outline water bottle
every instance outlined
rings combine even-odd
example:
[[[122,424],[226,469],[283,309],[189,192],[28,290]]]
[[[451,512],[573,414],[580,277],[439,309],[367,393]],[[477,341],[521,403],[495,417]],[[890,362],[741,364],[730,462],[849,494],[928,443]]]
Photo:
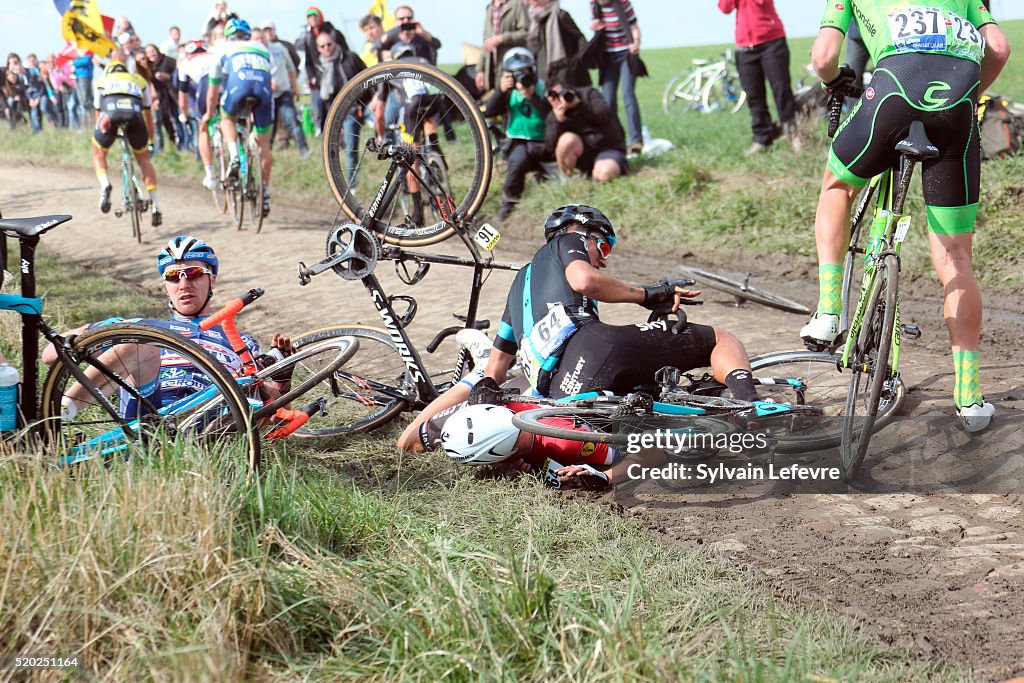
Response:
[[[15,430],[17,426],[17,408],[19,376],[19,371],[8,363],[4,362],[0,366],[0,431],[7,432]]]
[[[651,138],[648,126],[645,123],[642,127],[642,140],[644,145],[646,146],[650,144]]]
[[[867,246],[865,250],[864,263],[866,267],[869,264],[872,252],[877,250],[883,238],[887,231],[891,217],[891,213],[887,210],[881,210],[873,219],[871,224]]]

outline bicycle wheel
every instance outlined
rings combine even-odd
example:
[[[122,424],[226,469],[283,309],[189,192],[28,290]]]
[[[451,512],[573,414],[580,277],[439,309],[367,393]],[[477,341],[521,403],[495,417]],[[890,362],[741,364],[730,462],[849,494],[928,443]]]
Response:
[[[142,200],[138,189],[135,172],[134,165],[130,158],[126,156],[122,168],[124,179],[125,195],[127,202],[126,208],[129,214],[132,230],[132,236],[141,244],[141,208]]]
[[[889,357],[896,323],[897,309],[898,262],[894,254],[885,256],[875,278],[868,302],[865,318],[850,356],[851,374],[846,401],[840,454],[842,470],[846,481],[853,481],[863,461],[875,426],[881,400],[892,401],[897,379],[892,378]]]
[[[146,453],[162,437],[195,441],[205,448],[244,458],[253,469],[260,463],[260,450],[248,404],[235,381],[215,358],[194,342],[157,327],[141,323],[116,323],[91,330],[75,339],[72,354],[74,368],[59,359],[46,375],[42,392],[41,411],[43,429],[58,452],[59,464],[70,465],[90,459],[114,460]],[[179,356],[190,364],[194,379],[208,388],[193,395],[191,400],[176,401],[163,412],[146,414],[132,421],[132,427],[123,427],[91,396],[80,394],[85,400],[72,420],[61,419],[62,398],[70,392],[78,396],[76,373],[83,373],[96,384],[107,384],[103,393],[114,410],[125,415],[138,414],[139,385],[146,383],[132,372],[140,367],[156,369],[164,355]]]
[[[701,101],[705,112],[724,111],[731,113],[735,113],[741,109],[746,100],[746,94],[741,85],[737,74],[727,71],[721,71],[707,83],[701,94]]]
[[[746,283],[730,279],[721,275],[700,269],[680,266],[679,270],[683,275],[711,288],[727,293],[741,300],[748,300],[781,310],[805,315],[810,313],[810,309],[799,303],[748,285]]]
[[[777,452],[787,453],[825,449],[837,446],[841,442],[850,378],[840,370],[841,355],[800,350],[768,354],[750,359],[759,397],[796,405],[807,405],[822,409],[823,414],[819,419],[800,421],[786,434],[778,435]],[[896,378],[891,396],[880,403],[874,429],[878,430],[890,422],[901,407],[907,393],[902,381]]]
[[[300,351],[307,346],[335,338],[354,337],[358,342],[358,349],[343,368],[336,371],[330,379],[330,394],[327,398],[327,417],[317,417],[313,426],[307,426],[296,431],[293,436],[300,438],[323,438],[337,436],[357,431],[369,431],[385,424],[407,409],[416,392],[412,377],[400,353],[386,330],[358,325],[324,328],[310,332],[292,341]]]
[[[684,112],[698,107],[701,103],[701,92],[698,83],[697,74],[692,70],[678,72],[668,83],[662,97],[662,106],[664,113],[670,115],[675,112]]]
[[[566,406],[557,406],[527,410],[513,415],[513,424],[523,431],[549,437],[582,442],[605,443],[618,446],[634,445],[642,435],[659,431],[687,432],[694,435],[694,441],[701,441],[719,434],[729,434],[739,430],[739,426],[727,418],[684,415],[670,415],[653,412],[634,412],[615,406],[596,408],[582,408]]]
[[[227,171],[227,165],[224,158],[223,149],[219,144],[214,147],[214,163],[215,177],[211,191],[214,206],[222,215],[227,212],[229,202],[228,193],[224,187],[223,182],[226,177]]]
[[[275,381],[287,378],[291,379],[289,390],[254,412],[253,419],[258,420],[272,416],[278,408],[284,407],[312,391],[321,383],[325,383],[324,391],[328,389],[332,375],[351,358],[359,347],[358,339],[351,336],[334,337],[307,345],[290,356],[259,371],[255,376],[256,381],[268,380]]]
[[[250,144],[247,151],[248,167],[246,194],[248,199],[250,222],[259,234],[263,221],[263,186],[261,160],[261,154],[256,144]]]
[[[335,99],[324,124],[324,159],[326,175],[332,191],[349,219],[381,233],[385,242],[405,246],[420,246],[438,243],[454,234],[454,224],[470,220],[482,204],[487,192],[493,165],[488,132],[480,111],[464,88],[447,74],[428,64],[403,61],[382,63],[361,72],[347,83]],[[428,121],[447,119],[452,125],[456,140],[442,142],[447,166],[448,193],[455,208],[447,220],[435,221],[436,217],[425,212],[422,224],[416,224],[395,206],[374,200],[391,162],[367,151],[359,141],[372,133],[368,128],[364,132],[365,108],[379,89],[391,100],[427,94],[433,102],[422,114],[406,109],[405,132],[410,136],[417,135]],[[375,205],[376,219],[365,218],[366,208]],[[430,197],[423,196],[423,205],[434,204]]]

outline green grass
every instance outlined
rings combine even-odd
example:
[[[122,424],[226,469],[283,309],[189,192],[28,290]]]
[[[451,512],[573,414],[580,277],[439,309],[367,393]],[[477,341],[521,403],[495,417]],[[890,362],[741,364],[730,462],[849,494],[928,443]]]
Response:
[[[90,676],[105,680],[650,680],[956,680],[959,674],[878,642],[827,609],[777,599],[758,573],[708,551],[666,544],[635,523],[583,497],[556,494],[531,478],[503,478],[453,464],[443,457],[400,455],[393,449],[396,428],[309,448],[288,444],[265,453],[266,469],[256,480],[238,463],[175,444],[162,445],[155,454],[106,469],[52,470],[40,452],[0,451],[0,565],[6,568],[0,588],[0,644],[6,652],[77,653]],[[104,303],[88,313],[100,317],[152,309],[156,297],[86,270],[47,259],[40,269],[49,307],[67,311],[88,292]],[[4,350],[13,347],[17,330],[5,315]]]

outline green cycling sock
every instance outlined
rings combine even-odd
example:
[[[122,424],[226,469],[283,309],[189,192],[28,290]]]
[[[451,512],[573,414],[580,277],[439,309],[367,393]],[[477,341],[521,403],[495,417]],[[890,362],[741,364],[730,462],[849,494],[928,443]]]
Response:
[[[819,264],[819,300],[817,308],[817,312],[821,314],[840,314],[842,309],[841,289],[842,285],[842,264]]]
[[[980,355],[978,350],[971,350],[954,352],[954,364],[955,378],[954,401],[957,408],[978,404],[983,404],[984,398],[980,386]]]

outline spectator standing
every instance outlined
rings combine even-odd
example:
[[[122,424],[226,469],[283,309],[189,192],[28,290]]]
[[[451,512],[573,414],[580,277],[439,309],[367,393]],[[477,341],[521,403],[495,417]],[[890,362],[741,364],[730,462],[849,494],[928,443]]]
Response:
[[[261,42],[265,45],[270,56],[271,68],[271,84],[274,101],[275,129],[279,123],[287,129],[296,143],[302,159],[308,158],[311,153],[297,117],[294,97],[297,90],[297,70],[287,49],[279,41],[273,40],[276,32],[273,22],[265,21],[260,36]],[[256,39],[257,34],[254,30],[253,38]]]
[[[365,66],[370,67],[384,60],[383,49],[379,46],[379,42],[384,34],[383,24],[379,16],[368,14],[359,21],[359,28],[363,31],[366,41],[359,55]]]
[[[796,109],[790,78],[790,54],[783,25],[774,7],[774,0],[718,0],[718,8],[726,14],[736,11],[735,41],[736,45],[735,59],[742,87],[747,94],[747,104],[751,112],[753,141],[747,155],[764,152],[779,134],[779,128],[772,120],[768,107],[765,80],[770,84],[781,124],[782,131],[790,140],[795,149],[799,147],[795,122]]]
[[[179,48],[181,36],[180,28],[176,26],[170,26],[168,38],[159,45],[160,52],[176,62],[179,58]]]
[[[530,26],[529,10],[524,0],[492,0],[486,6],[482,48],[476,68],[475,84],[480,93],[485,93],[496,87],[505,55],[512,47],[525,46]]]
[[[548,83],[558,80],[573,86],[591,86],[591,81],[587,69],[579,64],[575,57],[583,48],[587,42],[582,33],[570,15],[559,7],[559,0],[529,0],[529,14],[531,22],[526,45],[536,57],[538,68],[538,77]]]
[[[526,47],[515,47],[506,52],[503,62],[503,72],[483,115],[487,117],[502,116],[506,126],[505,131],[506,139],[503,150],[508,162],[506,177],[503,187],[503,200],[498,213],[498,218],[504,220],[512,213],[523,193],[526,175],[531,171],[543,172],[543,162],[551,160],[551,153],[545,142],[545,120],[552,107],[545,98],[545,83],[537,79],[535,59]]]
[[[603,94],[613,114],[617,116],[617,92],[621,83],[622,94],[626,115],[630,152],[639,153],[643,148],[642,119],[635,92],[636,75],[633,65],[638,63],[641,35],[631,0],[591,0],[592,17],[591,30],[603,32],[603,52],[599,78]]]
[[[214,2],[205,24],[202,35],[210,37],[210,42],[213,43],[213,29],[218,26],[223,28],[229,18],[235,16],[228,12],[228,3],[222,0]]]
[[[344,37],[329,21],[325,21],[321,10],[314,6],[307,8],[306,17],[306,31],[296,39],[295,46],[305,58],[305,69],[312,97],[313,107],[316,118],[317,136],[321,132],[327,109],[322,101],[320,93],[320,76],[321,52],[318,46],[318,37],[325,33],[338,48],[339,54],[350,51]]]
[[[547,115],[545,137],[549,149],[553,149],[556,161],[563,176],[570,176],[575,168],[599,182],[609,181],[628,171],[624,131],[618,119],[612,112],[602,94],[590,86],[575,88],[557,79],[553,79],[548,83],[546,96],[551,106],[551,112]]]
[[[72,62],[74,68],[75,82],[75,88],[79,109],[79,116],[83,126],[88,126],[92,123],[89,115],[93,98],[94,55],[90,52],[79,50]]]
[[[44,101],[46,97],[46,88],[41,78],[35,53],[28,53],[20,67],[26,83],[25,94],[28,100],[31,127],[34,134],[42,131],[42,123],[45,106]]]
[[[144,52],[151,76],[152,87],[154,92],[153,105],[155,116],[154,130],[156,138],[156,150],[161,151],[165,146],[164,130],[167,135],[166,140],[176,145],[180,151],[183,147],[185,137],[183,126],[179,119],[180,112],[177,102],[177,92],[173,83],[176,61],[161,53],[156,44],[150,44],[145,47]]]
[[[425,30],[415,18],[412,8],[406,5],[401,5],[394,10],[396,25],[379,39],[379,47],[388,51],[395,43],[402,42],[412,46],[415,55],[431,64],[437,64],[437,53],[442,45],[441,41]]]

